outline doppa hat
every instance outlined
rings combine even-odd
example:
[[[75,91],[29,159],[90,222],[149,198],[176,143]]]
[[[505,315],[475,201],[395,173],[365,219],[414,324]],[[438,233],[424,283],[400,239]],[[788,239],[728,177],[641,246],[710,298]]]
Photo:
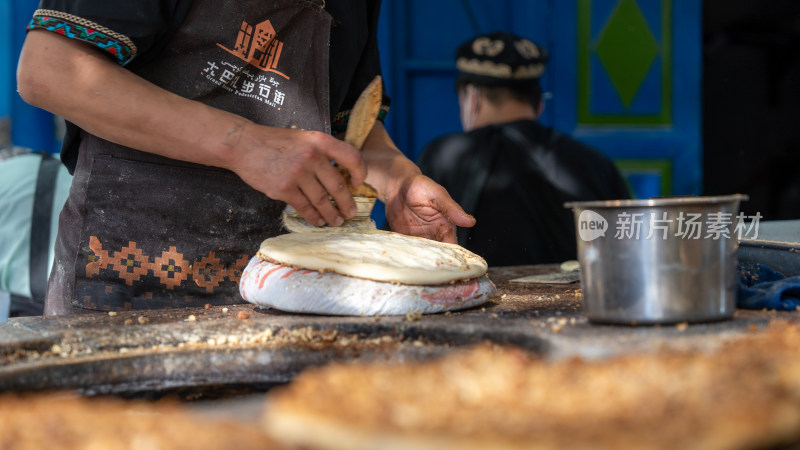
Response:
[[[459,72],[459,81],[475,82],[479,84],[501,86],[537,82],[545,69],[548,58],[546,50],[528,39],[523,38],[507,32],[495,32],[485,35],[481,35],[461,44],[456,53],[456,65]]]

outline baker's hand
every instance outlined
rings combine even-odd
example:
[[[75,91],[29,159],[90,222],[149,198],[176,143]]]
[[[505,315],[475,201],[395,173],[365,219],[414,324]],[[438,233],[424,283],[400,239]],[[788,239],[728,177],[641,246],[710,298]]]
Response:
[[[349,170],[354,186],[359,186],[366,177],[366,166],[360,152],[353,146],[321,132],[266,127],[248,123],[244,125],[239,137],[235,142],[235,161],[230,168],[248,184],[273,199],[284,201],[296,209],[309,223],[321,226],[326,224],[340,226],[345,218],[352,218],[356,213],[357,207],[342,175],[330,162],[334,161]],[[334,199],[335,205],[330,202],[329,195]]]
[[[174,159],[229,169],[241,177],[246,183],[270,197],[290,204],[310,223],[335,225],[356,213],[356,206],[342,176],[329,162],[334,161],[348,169],[355,186],[360,185],[366,177],[366,165],[358,149],[324,133],[257,125],[239,116],[169,92],[119,66],[98,49],[49,31],[31,30],[27,35],[19,64],[17,89],[26,102],[59,115],[92,134],[118,144]],[[329,193],[339,207],[330,204]]]
[[[424,175],[415,175],[404,180],[396,194],[386,200],[386,216],[392,231],[449,243],[457,243],[456,236],[456,227],[470,227],[475,225],[475,219],[464,211],[450,196],[443,187]]]

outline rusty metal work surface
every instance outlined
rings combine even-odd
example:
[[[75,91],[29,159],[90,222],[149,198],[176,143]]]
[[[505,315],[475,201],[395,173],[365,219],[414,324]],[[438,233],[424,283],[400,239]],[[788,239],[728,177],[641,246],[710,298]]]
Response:
[[[0,325],[0,391],[39,391],[71,388],[87,394],[122,394],[208,386],[285,383],[305,368],[335,361],[416,360],[444,354],[454,348],[485,342],[522,347],[550,359],[577,356],[597,358],[628,352],[647,352],[661,347],[710,349],[728,339],[763,328],[775,317],[794,321],[800,319],[800,314],[739,310],[732,321],[691,325],[632,327],[589,324],[582,314],[580,284],[553,285],[509,283],[512,278],[557,271],[557,266],[522,266],[490,269],[490,278],[498,285],[498,295],[487,305],[464,311],[429,316],[383,317],[341,317],[292,314],[260,309],[252,305],[130,312],[113,315],[98,313],[76,316],[19,318]]]

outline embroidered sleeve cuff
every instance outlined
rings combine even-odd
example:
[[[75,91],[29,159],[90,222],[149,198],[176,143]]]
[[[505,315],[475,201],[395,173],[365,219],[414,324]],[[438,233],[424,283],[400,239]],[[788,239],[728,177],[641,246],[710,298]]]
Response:
[[[336,135],[339,133],[345,132],[348,124],[351,110],[346,110],[338,113],[335,117],[331,126],[331,134]],[[382,104],[378,114],[377,120],[384,122],[386,116],[389,110],[389,106],[385,104]]]
[[[132,60],[137,53],[137,47],[130,38],[91,21],[66,13],[58,11],[39,9],[34,12],[33,18],[26,29],[42,29],[54,32],[64,36],[91,44],[109,54],[118,64],[123,66]]]

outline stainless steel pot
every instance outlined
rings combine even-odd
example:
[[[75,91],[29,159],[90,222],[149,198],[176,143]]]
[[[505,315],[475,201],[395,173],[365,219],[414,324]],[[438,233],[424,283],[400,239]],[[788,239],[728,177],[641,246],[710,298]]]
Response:
[[[595,323],[640,324],[658,324],[723,320],[732,317],[735,309],[737,246],[737,216],[740,202],[748,197],[739,194],[726,196],[657,198],[644,200],[577,202],[564,204],[574,210],[584,308],[588,319]]]

